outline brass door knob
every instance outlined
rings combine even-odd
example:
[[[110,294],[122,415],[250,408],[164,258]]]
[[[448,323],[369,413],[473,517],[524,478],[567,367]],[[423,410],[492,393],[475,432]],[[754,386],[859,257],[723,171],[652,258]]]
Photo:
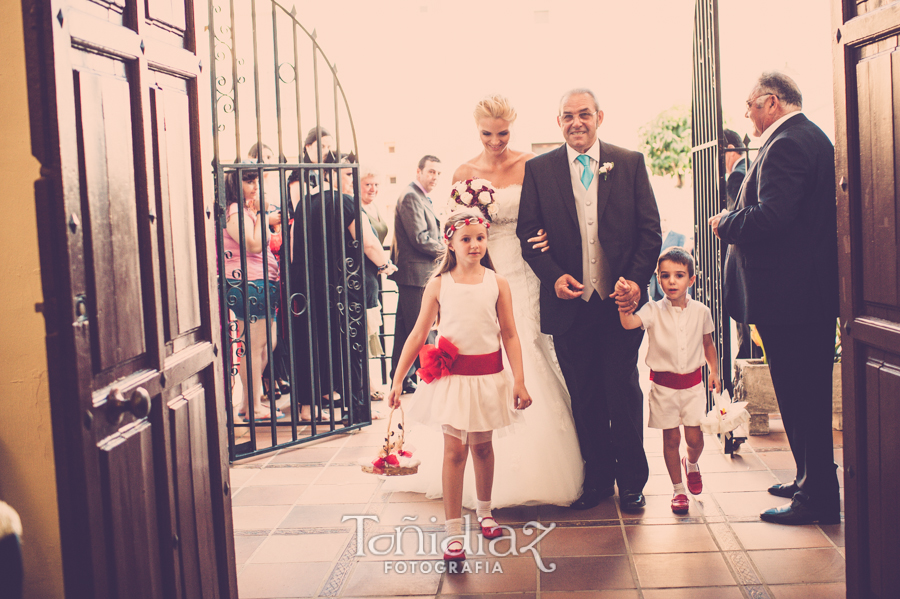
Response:
[[[123,413],[130,412],[137,418],[144,418],[148,416],[151,406],[151,401],[149,393],[143,387],[139,387],[133,392],[130,400],[125,400],[124,396],[121,391],[117,388],[112,389],[107,398],[107,404],[106,411],[107,419],[112,423],[117,424],[121,421]]]

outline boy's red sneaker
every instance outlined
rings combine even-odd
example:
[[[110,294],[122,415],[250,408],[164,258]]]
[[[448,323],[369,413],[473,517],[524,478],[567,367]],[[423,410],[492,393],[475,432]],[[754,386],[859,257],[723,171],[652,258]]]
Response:
[[[682,457],[682,464],[686,474],[687,485],[686,485],[691,494],[695,495],[699,495],[703,489],[701,472],[698,470],[694,472],[688,472],[686,457]]]

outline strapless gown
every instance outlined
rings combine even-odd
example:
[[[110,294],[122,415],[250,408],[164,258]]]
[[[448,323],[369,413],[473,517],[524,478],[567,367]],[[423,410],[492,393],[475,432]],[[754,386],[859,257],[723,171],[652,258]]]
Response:
[[[570,399],[550,337],[540,332],[539,281],[522,257],[520,244],[515,232],[521,191],[520,184],[496,190],[495,197],[499,210],[490,227],[489,252],[497,272],[506,278],[511,290],[515,322],[521,344],[526,387],[534,403],[524,411],[525,423],[517,426],[514,434],[494,439],[495,465],[492,504],[495,508],[517,505],[568,505],[580,496],[583,482],[583,464],[571,410]],[[442,438],[440,432],[419,425],[407,429],[407,439],[416,449],[415,456],[422,461],[418,474],[388,479],[383,490],[421,492],[432,498],[441,498]],[[467,465],[462,504],[472,510],[475,506],[475,483],[471,457]],[[403,402],[416,401],[415,396],[406,396]]]

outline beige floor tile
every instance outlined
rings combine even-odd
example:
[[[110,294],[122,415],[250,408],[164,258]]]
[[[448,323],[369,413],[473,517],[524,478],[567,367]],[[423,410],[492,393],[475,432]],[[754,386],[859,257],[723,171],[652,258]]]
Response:
[[[434,596],[437,592],[441,579],[441,574],[433,571],[426,574],[408,572],[399,574],[392,570],[387,569],[384,562],[357,562],[342,589],[342,595],[346,597],[392,597],[410,595],[423,595]]]
[[[371,474],[363,472],[360,466],[343,466],[331,465],[326,468],[322,475],[316,482],[317,484],[330,485],[365,484],[377,483],[379,478]]]
[[[506,558],[469,559],[467,562],[472,571],[455,574],[448,574],[444,576],[441,593],[447,595],[465,595],[507,592],[528,592],[537,590],[537,568],[535,562],[530,559]],[[494,571],[498,565],[501,571]],[[481,572],[476,571],[480,566]]]
[[[424,493],[400,492],[395,491],[390,493],[388,500],[391,503],[401,503],[424,502],[436,502],[441,503],[440,499],[437,500],[428,498]]]
[[[708,493],[713,492],[751,492],[764,491],[773,484],[780,482],[767,471],[748,471],[744,472],[703,472],[704,491]]]
[[[716,452],[708,451],[702,454],[698,463],[702,473],[723,472],[739,472],[761,470],[765,470],[766,467],[759,458],[752,454],[748,454],[736,453],[729,456],[717,451]]]
[[[770,451],[768,452],[757,452],[756,454],[765,464],[770,470],[789,470],[796,469],[796,463],[790,451]]]
[[[235,506],[293,505],[309,485],[256,485],[254,486],[246,486],[235,493],[232,503]]]
[[[235,530],[269,530],[274,528],[285,516],[290,510],[290,506],[233,506],[232,510],[234,527]]]
[[[336,503],[353,503],[358,504],[367,503],[371,498],[377,487],[377,483],[363,484],[327,485],[317,483],[308,487],[298,501],[299,505],[318,505]]]
[[[342,449],[338,447],[305,447],[301,446],[283,450],[273,459],[272,463],[327,463]]]
[[[229,471],[230,481],[230,485],[233,490],[238,489],[252,479],[255,475],[262,470],[255,468],[230,468]]]
[[[287,567],[283,564],[247,564],[238,573],[238,593],[241,599],[265,599],[291,597],[314,597],[327,579],[333,566],[329,563],[298,563]]]
[[[333,504],[329,505],[302,505],[291,508],[286,518],[280,523],[279,528],[287,529],[302,528],[336,528],[356,530],[357,520],[351,519],[344,521],[345,516],[366,514],[366,504]]]
[[[300,467],[296,468],[266,468],[262,470],[252,479],[246,485],[288,485],[309,484],[314,482],[320,474],[324,472],[324,467]]]
[[[721,553],[683,553],[679,554],[638,554],[633,557],[641,587],[649,588],[693,587],[702,579],[703,584],[710,586],[727,586],[736,584]]]
[[[234,539],[235,543],[236,564],[240,566],[246,562],[257,548],[265,541],[267,537],[262,535],[247,536],[241,535],[236,535]]]
[[[351,540],[352,534],[349,532],[340,534],[270,535],[259,547],[249,563],[298,563],[331,562],[336,560],[347,545]]]
[[[409,524],[427,525],[436,524],[443,524],[445,519],[443,503],[437,502],[414,502],[412,503],[390,503],[385,506],[380,516],[380,523],[386,525]],[[473,523],[475,523],[474,512],[464,509],[463,514],[469,514]]]

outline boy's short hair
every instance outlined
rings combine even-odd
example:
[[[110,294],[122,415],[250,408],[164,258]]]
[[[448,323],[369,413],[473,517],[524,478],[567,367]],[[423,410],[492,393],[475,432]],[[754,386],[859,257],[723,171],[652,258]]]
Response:
[[[662,261],[671,261],[675,263],[687,266],[689,276],[691,277],[695,276],[695,266],[693,258],[689,252],[682,247],[675,246],[668,248],[660,255],[657,264],[657,275]]]

